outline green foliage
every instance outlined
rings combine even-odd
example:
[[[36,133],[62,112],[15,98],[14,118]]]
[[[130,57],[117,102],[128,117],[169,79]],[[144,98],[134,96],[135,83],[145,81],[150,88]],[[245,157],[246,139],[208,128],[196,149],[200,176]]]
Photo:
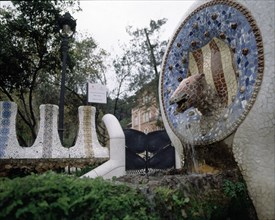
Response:
[[[20,123],[26,123],[30,134],[20,135],[28,131],[25,130],[18,132],[19,140],[24,139],[24,137],[31,136],[33,140],[36,136],[37,123],[36,114],[34,109],[35,103],[35,90],[43,79],[55,76],[59,73],[60,63],[58,53],[60,42],[60,38],[56,33],[56,22],[62,10],[73,5],[71,1],[67,2],[63,1],[55,2],[38,0],[40,1],[12,1],[14,8],[7,8],[0,11],[0,42],[1,46],[0,59],[0,67],[1,71],[0,82],[0,92],[5,95],[5,99],[18,103],[18,112],[20,119]]]
[[[39,116],[39,106],[42,104],[59,104],[59,99],[61,74],[61,53],[60,48],[62,39],[58,32],[57,22],[61,15],[66,11],[79,11],[79,1],[68,0],[50,1],[35,0],[37,1],[12,1],[13,8],[4,8],[0,10],[0,67],[1,71],[0,78],[0,95],[1,99],[17,102],[18,108],[17,127],[19,131],[17,135],[21,146],[31,145],[36,137],[37,128]],[[107,53],[103,50],[99,48],[92,37],[76,34],[75,38],[69,39],[69,46],[65,87],[65,122],[64,143],[65,147],[72,146],[77,132],[77,128],[74,123],[78,120],[78,115],[77,108],[81,105],[86,104],[86,85],[87,81],[98,82],[106,84],[105,73],[106,68],[104,63]]]
[[[149,211],[149,207],[148,203],[145,199],[138,191],[124,185],[111,183],[98,178],[93,180],[91,179],[81,179],[74,177],[49,172],[42,175],[32,175],[22,178],[16,178],[12,180],[8,179],[0,179],[0,219],[97,219],[151,219],[153,218]]]
[[[246,193],[246,188],[245,183],[241,182],[233,182],[229,180],[225,180],[223,184],[223,190],[226,196],[230,198],[236,198],[242,196]]]
[[[143,87],[143,85],[149,82],[154,79],[158,79],[163,56],[167,45],[167,41],[160,41],[160,33],[163,26],[167,21],[166,17],[155,21],[153,20],[150,21],[149,27],[145,27],[140,29],[135,29],[131,26],[126,27],[126,32],[130,35],[131,39],[130,41],[130,45],[127,50],[127,55],[131,57],[131,63],[134,68],[132,68],[130,87],[130,90],[136,91]]]
[[[226,179],[222,188],[212,188],[205,190],[199,190],[198,188],[189,186],[188,190],[184,187],[177,189],[172,189],[164,187],[160,187],[155,190],[155,209],[160,214],[159,219],[177,219],[200,220],[221,220],[229,218],[235,220],[240,219],[250,219],[250,213],[253,213],[253,206],[249,199],[245,184],[242,182],[233,182]]]
[[[230,205],[227,212],[231,213],[231,218],[237,220],[250,219],[246,217],[250,215],[251,215],[251,211],[248,207],[253,207],[252,203],[248,195],[248,193],[245,182],[242,181],[244,180],[238,181],[224,180],[223,187],[223,192],[225,195],[229,200]]]
[[[125,127],[130,121],[128,113],[132,106],[135,106],[134,100],[129,95],[137,96],[141,94],[132,95],[141,89],[148,89],[153,96],[157,97],[158,92],[157,88],[161,62],[168,42],[160,40],[160,32],[167,19],[164,18],[156,21],[151,20],[148,27],[137,29],[135,29],[131,26],[126,27],[126,31],[131,38],[129,44],[119,45],[122,50],[122,55],[116,56],[113,60],[113,66],[116,76],[116,80],[117,86],[112,93],[115,98],[113,107],[114,109],[113,113],[123,124]],[[132,101],[128,104],[124,105],[123,102],[127,102]],[[126,115],[127,119],[123,120]]]
[[[212,219],[213,215],[217,210],[219,206],[218,201],[219,197],[214,197],[214,200],[211,194],[205,195],[200,195],[196,193],[185,196],[184,191],[180,190],[174,190],[167,188],[160,187],[156,191],[156,205],[158,210],[164,210],[160,214],[162,219],[182,219],[199,220],[203,220]]]
[[[202,194],[197,194],[195,193],[190,200],[190,202],[188,205],[187,209],[188,219],[197,220],[203,220],[226,219],[227,212],[227,208],[228,204],[226,199],[220,191],[212,190],[208,190],[210,191],[205,192]]]
[[[162,219],[182,219],[187,217],[185,210],[186,205],[190,202],[190,198],[180,195],[180,191],[162,187],[160,187],[156,189],[155,193],[156,193],[155,197],[156,207],[159,210],[163,210],[159,213],[161,218]]]
[[[187,182],[186,185],[172,189],[164,186],[150,190],[148,197],[142,194],[140,190],[125,185],[103,180],[102,178],[92,179],[81,178],[50,172],[39,175],[31,175],[21,178],[10,179],[6,178],[0,178],[0,219],[107,219],[118,219],[133,220],[137,219],[174,220],[188,219],[189,220],[222,220],[226,219],[243,220],[257,219],[252,204],[249,202],[247,192],[244,183],[230,180],[225,180],[223,186],[200,189]]]
[[[108,105],[105,105],[105,112],[113,114],[118,120],[122,128],[127,128],[127,127],[131,121],[131,109],[135,107],[134,102],[134,97],[132,96],[128,97],[124,96],[125,97],[113,99],[109,98],[108,97],[107,103],[108,101]]]

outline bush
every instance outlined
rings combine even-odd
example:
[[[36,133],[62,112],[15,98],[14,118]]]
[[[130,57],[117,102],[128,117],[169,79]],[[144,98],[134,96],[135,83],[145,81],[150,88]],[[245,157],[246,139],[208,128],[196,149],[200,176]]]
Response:
[[[220,209],[225,205],[220,202],[224,199],[221,193],[216,193],[213,191],[206,193],[201,194],[195,191],[188,196],[185,196],[185,192],[180,189],[175,190],[162,187],[156,188],[156,197],[155,195],[156,203],[156,208],[163,211],[160,214],[162,219],[179,219],[198,220],[225,219],[224,216],[217,218],[216,219],[216,215],[220,213]]]
[[[40,175],[33,174],[22,178],[9,179],[5,178],[0,179],[0,219],[98,219],[151,219],[155,218],[150,213],[149,205],[145,198],[138,191],[124,185],[111,183],[100,178],[94,179],[82,179],[66,175],[56,174],[51,172]]]
[[[229,215],[231,219],[241,220],[252,219],[251,215],[252,216],[257,214],[252,212],[250,207],[253,207],[252,202],[249,197],[246,185],[243,181],[244,180],[238,181],[236,181],[224,180],[223,187],[223,191],[226,196],[230,201],[230,204],[228,212],[231,214]]]
[[[175,189],[171,189],[166,187],[159,187],[155,189],[155,210],[159,215],[159,219],[172,220],[177,219],[200,220],[221,220],[225,219],[244,220],[248,220],[257,219],[253,205],[249,199],[247,190],[244,182],[234,181],[224,179],[221,187],[217,186],[204,189],[198,188],[187,182],[188,187],[184,186]]]
[[[190,201],[189,197],[185,197],[185,196],[181,194],[179,190],[171,189],[163,187],[158,187],[155,191],[155,199],[156,209],[161,210],[163,211],[159,213],[161,217],[161,219],[182,219],[187,218],[186,207],[186,206]]]
[[[79,219],[114,220],[118,219],[131,220],[155,219],[159,220],[163,219],[168,220],[180,219],[197,220],[221,220],[225,219],[244,220],[257,220],[256,214],[253,206],[249,199],[247,192],[245,183],[241,181],[235,181],[223,179],[221,184],[213,184],[218,182],[212,182],[213,187],[197,187],[197,185],[187,181],[177,187],[171,188],[168,186],[158,186],[149,190],[135,189],[125,185],[103,180],[102,178],[92,179],[82,179],[72,176],[48,172],[41,175],[34,174],[21,178],[10,179],[6,178],[0,178],[0,219],[48,219],[52,220],[57,219],[63,220],[68,219],[78,220]]]

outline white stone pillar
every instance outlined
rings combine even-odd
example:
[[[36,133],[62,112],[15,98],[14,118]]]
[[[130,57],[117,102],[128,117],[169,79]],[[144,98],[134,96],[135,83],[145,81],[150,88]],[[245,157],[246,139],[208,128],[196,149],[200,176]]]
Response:
[[[79,112],[79,129],[78,134],[75,145],[73,147],[69,148],[69,152],[70,158],[108,158],[109,156],[109,151],[107,147],[102,147],[99,142],[97,136],[96,132],[95,119],[96,108],[91,106],[80,106],[78,110]]]
[[[57,121],[58,121],[58,106],[50,104],[40,105],[40,124],[38,134],[36,139],[34,143],[31,147],[27,148],[26,149],[25,157],[28,158],[69,158],[69,151],[67,148],[63,147],[61,143],[59,138]]]
[[[1,100],[0,105],[0,158],[20,158],[24,157],[24,152],[22,147],[20,147],[17,139],[16,130],[16,122],[17,108],[17,104],[13,102],[4,101],[2,102]]]

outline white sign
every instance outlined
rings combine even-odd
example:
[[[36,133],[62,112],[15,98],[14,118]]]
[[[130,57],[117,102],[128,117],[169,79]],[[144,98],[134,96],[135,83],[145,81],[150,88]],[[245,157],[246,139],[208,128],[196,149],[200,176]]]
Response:
[[[107,89],[105,85],[98,84],[88,83],[88,102],[91,103],[101,103],[106,104],[107,102],[107,97],[106,99],[107,93]]]

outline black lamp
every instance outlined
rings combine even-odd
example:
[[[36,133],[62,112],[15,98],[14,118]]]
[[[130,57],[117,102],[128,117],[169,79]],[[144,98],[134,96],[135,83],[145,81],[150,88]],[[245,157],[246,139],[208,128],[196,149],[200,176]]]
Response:
[[[67,61],[68,51],[69,45],[68,47],[69,38],[71,38],[75,32],[76,26],[76,20],[71,16],[69,12],[66,12],[65,14],[58,19],[58,26],[60,34],[62,38],[61,48],[62,56],[62,70],[61,87],[60,91],[59,110],[59,117],[58,130],[61,142],[63,142],[64,122],[64,108],[65,88],[65,75],[67,67]]]

